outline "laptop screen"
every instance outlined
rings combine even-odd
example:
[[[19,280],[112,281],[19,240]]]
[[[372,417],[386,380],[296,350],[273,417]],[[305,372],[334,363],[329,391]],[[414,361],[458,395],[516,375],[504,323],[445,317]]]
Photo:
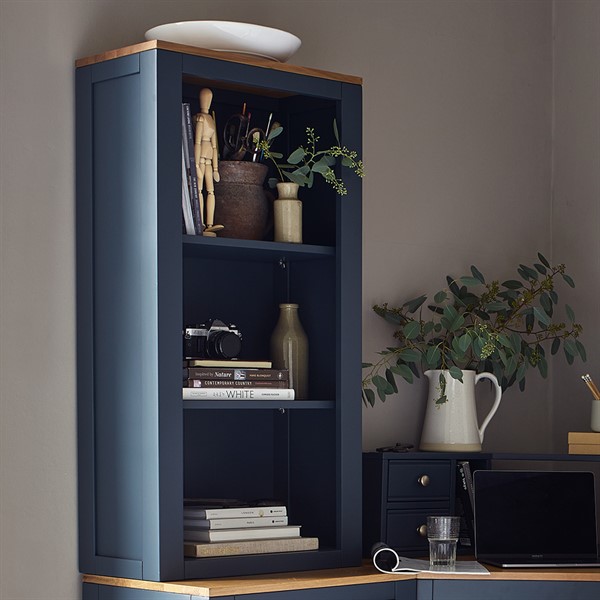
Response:
[[[546,559],[569,557],[593,558],[597,556],[595,492],[593,474],[589,472],[560,472],[496,471],[491,470],[474,472],[474,512],[476,547],[477,556]]]

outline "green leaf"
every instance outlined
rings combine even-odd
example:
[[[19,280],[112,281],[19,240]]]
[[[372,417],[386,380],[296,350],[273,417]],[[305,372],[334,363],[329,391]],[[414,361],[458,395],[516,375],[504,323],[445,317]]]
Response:
[[[481,338],[477,337],[473,342],[473,351],[475,355],[478,359],[481,358],[482,349],[483,349],[484,342]]]
[[[575,315],[573,309],[567,304],[565,308],[566,308],[566,312],[568,317],[572,324],[573,323],[575,322]]]
[[[538,257],[542,264],[548,268],[552,268],[551,267],[549,263],[545,257],[540,253],[538,251]]]
[[[553,312],[553,304],[551,300],[549,295],[545,292],[540,295],[540,303],[545,312],[550,316],[552,316]]]
[[[299,163],[304,157],[306,153],[304,149],[300,147],[293,151],[289,156],[287,160],[290,164],[294,165]]]
[[[391,386],[394,392],[395,393],[399,392],[398,391],[393,372],[388,368],[385,371],[386,379]]]
[[[400,364],[390,367],[390,369],[392,372],[397,374],[404,378],[408,383],[413,383],[414,380],[413,373],[407,365],[403,364]]]
[[[404,303],[403,306],[407,307],[407,311],[410,313],[414,313],[425,301],[428,297],[425,295],[423,295]]]
[[[417,321],[409,321],[403,328],[403,334],[407,340],[413,339],[419,336],[420,332],[420,323]]]
[[[455,366],[451,366],[449,369],[449,373],[453,378],[462,382],[463,382],[463,374],[462,370]]]
[[[558,295],[556,291],[555,290],[551,290],[549,293],[550,297],[552,301],[555,305],[558,304]]]
[[[481,284],[485,284],[485,279],[482,273],[473,265],[471,267],[471,271],[474,277],[478,279],[478,280]]]
[[[573,280],[569,275],[565,274],[562,275],[562,276],[565,282],[572,288],[576,287],[575,286],[575,284]]]
[[[564,347],[565,353],[569,356],[573,357],[577,357],[579,355],[579,351],[576,344],[574,340],[570,338],[564,340]]]
[[[533,312],[538,321],[543,324],[547,326],[551,323],[551,321],[547,314],[544,311],[537,307],[533,307]]]
[[[516,373],[516,381],[520,382],[524,379],[528,368],[528,363],[524,360],[519,366]]]
[[[489,303],[485,305],[485,309],[489,312],[502,312],[507,309],[507,306],[502,302],[495,301]]]
[[[469,334],[465,333],[458,339],[459,346],[463,353],[466,353],[469,348],[471,344],[471,338]]]
[[[560,348],[561,340],[559,337],[555,337],[557,338],[554,338],[551,346],[551,354],[554,355],[558,352],[559,348]]]
[[[438,304],[442,303],[447,297],[447,293],[443,290],[438,292],[437,292],[434,297],[434,301]]]
[[[582,343],[578,340],[577,339],[575,343],[578,350],[580,356],[585,363],[587,360],[587,356],[585,348]]]
[[[563,348],[567,362],[570,365],[572,365],[575,357],[568,352],[567,352],[566,348],[566,344]]]
[[[523,288],[523,283],[517,280],[508,280],[504,282],[503,281],[502,286],[507,288],[508,289],[517,290]]]
[[[505,368],[505,376],[509,379],[512,377],[516,370],[518,364],[517,357],[513,355],[508,359],[507,364]]]
[[[435,325],[432,321],[428,321],[424,323],[423,328],[423,336],[427,336],[429,334],[433,331]]]
[[[271,129],[268,134],[267,139],[269,141],[280,135],[283,131],[283,127],[279,126]],[[272,151],[270,155],[273,155]]]
[[[528,279],[536,280],[538,279],[538,275],[537,271],[530,267],[526,265],[520,264],[519,266],[521,271],[525,273]]]
[[[384,402],[386,395],[390,395],[394,392],[393,388],[390,383],[386,379],[379,375],[375,375],[372,380],[377,390],[380,399]]]
[[[464,285],[469,286],[474,286],[479,285],[482,283],[481,282],[478,278],[474,277],[464,276],[460,278],[460,280]]]
[[[421,353],[415,350],[409,348],[405,348],[399,352],[399,360],[403,361],[407,363],[414,362],[419,362],[421,358]]]
[[[544,265],[537,263],[535,263],[534,266],[535,268],[540,274],[545,275],[547,274],[547,270]]]
[[[526,314],[525,320],[526,330],[529,332],[533,330],[535,323],[535,318],[533,313],[532,311],[527,313]]]
[[[329,171],[331,168],[326,159],[322,157],[322,159],[315,163],[312,167],[312,171],[318,173],[323,174]]]
[[[425,355],[425,360],[429,368],[434,369],[438,367],[441,356],[441,352],[437,346],[431,346],[427,351]]]
[[[543,378],[547,378],[548,372],[548,367],[547,362],[545,358],[541,357],[538,362],[537,366],[539,371]]]
[[[371,367],[374,365],[371,363],[367,363],[363,362],[362,365],[363,370],[365,368]]]
[[[522,343],[522,339],[520,335],[516,333],[512,333],[510,337],[512,351],[516,354],[520,354],[521,352]]]
[[[364,388],[363,390],[363,394],[365,399],[368,404],[373,407],[375,404],[375,395],[372,389],[368,388]]]
[[[301,186],[309,184],[309,179],[301,173],[295,171],[290,173],[288,172],[284,172],[285,177],[291,181],[300,185]]]

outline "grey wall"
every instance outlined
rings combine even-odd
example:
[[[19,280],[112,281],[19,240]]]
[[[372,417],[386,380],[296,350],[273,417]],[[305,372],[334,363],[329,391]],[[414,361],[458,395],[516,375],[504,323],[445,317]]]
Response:
[[[78,599],[80,581],[77,571],[75,385],[73,63],[76,58],[141,41],[145,30],[160,23],[188,19],[220,19],[255,22],[294,31],[304,43],[291,62],[364,77],[364,158],[368,169],[364,185],[364,358],[389,343],[389,330],[369,309],[374,302],[403,300],[439,287],[446,273],[461,274],[473,263],[491,278],[509,277],[515,264],[533,259],[538,249],[573,268],[579,286],[572,302],[589,333],[584,339],[592,358],[587,368],[598,380],[597,343],[600,245],[598,203],[599,107],[598,72],[599,4],[596,0],[362,1],[321,0],[225,1],[1,0],[0,7],[0,195],[1,206],[0,373],[1,414],[0,429],[0,599],[5,600]],[[530,379],[526,394],[509,392],[486,435],[486,450],[564,450],[566,430],[587,428],[589,398],[579,379],[580,370],[557,365],[552,381]],[[397,397],[364,411],[364,449],[400,441],[419,440],[425,387],[404,385]]]

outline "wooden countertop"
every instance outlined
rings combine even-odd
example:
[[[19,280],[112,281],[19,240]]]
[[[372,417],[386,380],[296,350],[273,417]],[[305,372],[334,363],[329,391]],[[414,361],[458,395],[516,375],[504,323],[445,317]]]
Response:
[[[600,582],[600,568],[548,569],[504,569],[487,566],[491,575],[456,575],[445,573],[426,573],[412,574],[408,573],[386,574],[380,572],[369,562],[365,562],[362,566],[347,568],[287,573],[281,573],[214,579],[158,582],[91,575],[83,575],[83,582],[95,584],[203,596],[211,598],[248,594],[333,587],[417,579],[464,579],[486,580],[571,581]]]

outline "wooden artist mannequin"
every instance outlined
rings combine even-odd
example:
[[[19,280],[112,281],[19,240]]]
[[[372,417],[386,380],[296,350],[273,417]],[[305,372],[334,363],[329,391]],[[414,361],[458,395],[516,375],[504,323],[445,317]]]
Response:
[[[202,202],[202,191],[206,187],[206,199],[205,206],[201,206],[201,211],[205,219],[205,227],[202,235],[215,237],[217,232],[225,227],[221,225],[214,225],[215,200],[214,189],[214,181],[219,182],[217,136],[215,122],[209,111],[213,96],[212,91],[205,87],[200,93],[200,113],[195,116],[195,141],[194,154],[201,204]]]

